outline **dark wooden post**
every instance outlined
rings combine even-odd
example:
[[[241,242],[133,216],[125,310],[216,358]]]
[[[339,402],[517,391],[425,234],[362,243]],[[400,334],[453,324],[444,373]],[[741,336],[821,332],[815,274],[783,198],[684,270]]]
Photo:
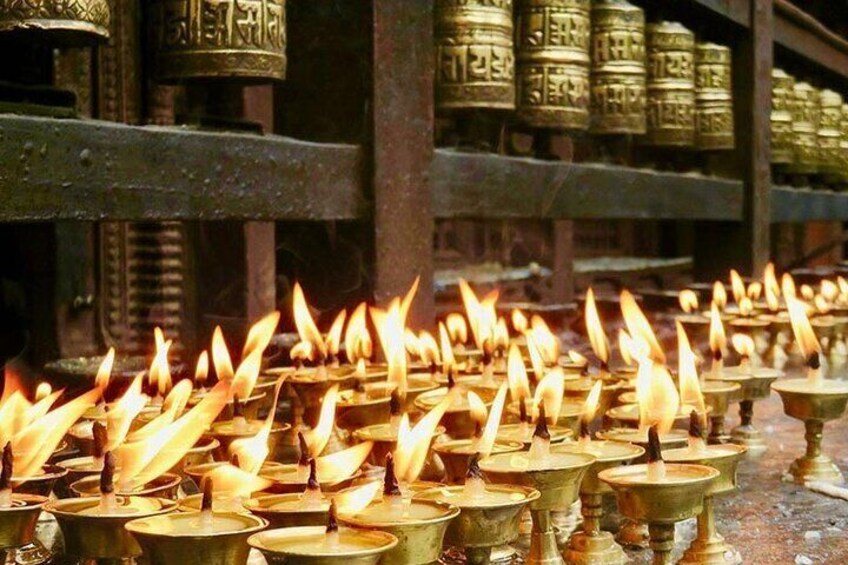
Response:
[[[428,177],[433,151],[434,96],[433,91],[433,2],[416,0],[380,0],[373,2],[374,43],[373,50],[373,158],[375,246],[375,294],[378,301],[404,293],[416,276],[421,275],[420,291],[410,314],[410,323],[430,326],[434,313],[433,278],[433,221],[430,183]]]

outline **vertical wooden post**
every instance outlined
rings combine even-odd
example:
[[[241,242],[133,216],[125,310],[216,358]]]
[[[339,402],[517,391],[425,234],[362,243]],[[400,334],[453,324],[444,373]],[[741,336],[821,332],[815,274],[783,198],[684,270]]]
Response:
[[[553,224],[553,250],[554,248],[552,291],[550,298],[553,302],[562,303],[570,301],[574,298],[574,278],[573,274],[574,248],[573,244],[574,222],[569,220],[555,220]]]
[[[416,276],[421,275],[420,291],[410,314],[410,322],[421,325],[432,324],[434,313],[433,278],[433,223],[430,185],[428,175],[433,153],[434,102],[433,87],[433,6],[431,1],[380,0],[373,2],[373,157],[375,244],[375,294],[378,301],[404,293]]]

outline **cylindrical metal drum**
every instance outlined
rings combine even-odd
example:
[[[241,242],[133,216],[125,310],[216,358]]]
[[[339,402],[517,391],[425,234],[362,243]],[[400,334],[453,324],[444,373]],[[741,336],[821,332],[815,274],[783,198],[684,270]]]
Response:
[[[517,111],[519,119],[526,124],[534,127],[576,130],[586,130],[589,125],[589,54],[590,32],[590,0],[517,0]]]
[[[695,113],[696,147],[701,150],[725,150],[734,148],[734,126],[731,78],[731,51],[729,47],[710,43],[698,43],[695,48]]]
[[[790,164],[793,159],[793,137],[792,130],[794,99],[794,91],[795,79],[784,71],[775,67],[772,71],[772,106],[770,118],[771,128],[771,164]]]
[[[647,92],[647,134],[645,140],[647,144],[659,146],[690,146],[694,144],[695,132],[694,34],[678,22],[664,22],[647,25],[647,61],[648,69]]]
[[[819,172],[836,178],[841,172],[841,166],[840,151],[842,111],[843,100],[841,94],[828,89],[823,89],[820,96],[820,120],[817,133],[818,145]]]
[[[787,170],[796,174],[815,174],[818,170],[818,143],[817,134],[820,114],[819,97],[819,91],[806,82],[797,82],[793,89],[793,121],[792,125],[793,155],[793,161]]]
[[[591,73],[591,109],[590,126],[593,134],[644,134],[646,130],[646,114],[645,22],[643,10],[623,0],[596,0],[592,6]]]
[[[435,0],[436,75],[435,80],[436,109],[443,110],[486,108],[510,110],[515,109],[515,66],[512,13],[513,9],[512,0]]]
[[[41,34],[60,44],[82,44],[109,38],[110,12],[108,0],[28,0],[24,1],[4,0],[0,2],[0,33],[28,35]]]
[[[150,0],[150,39],[156,79],[164,83],[225,78],[251,82],[259,82],[284,79],[286,71],[286,31],[285,0]]]

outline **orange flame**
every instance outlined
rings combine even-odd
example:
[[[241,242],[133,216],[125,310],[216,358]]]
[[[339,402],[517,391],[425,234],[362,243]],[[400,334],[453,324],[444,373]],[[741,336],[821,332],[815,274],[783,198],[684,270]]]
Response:
[[[533,370],[536,380],[541,379],[544,375],[545,364],[541,354],[539,348],[536,338],[533,332],[529,332],[526,336],[527,348]]]
[[[208,377],[209,367],[209,359],[207,351],[203,350],[199,356],[197,362],[194,377],[194,382],[199,386],[203,386]]]
[[[98,369],[95,381],[95,386],[102,389],[105,389],[109,383],[115,357],[115,349],[110,347],[109,351],[102,361]]]
[[[348,489],[333,496],[338,512],[342,514],[354,515],[365,509],[375,498],[382,488],[382,481],[377,480],[369,482],[357,487]]]
[[[217,498],[247,498],[253,493],[267,489],[274,484],[273,480],[258,477],[252,473],[228,463],[216,467],[204,475],[203,480],[212,480],[213,495]]]
[[[305,297],[302,289],[299,283],[295,283],[293,291],[293,310],[296,328],[301,342],[305,342],[311,344],[313,348],[313,352],[322,360],[327,357],[327,351],[325,343],[312,317]]]
[[[318,422],[313,430],[308,430],[304,435],[308,446],[311,457],[318,457],[324,449],[329,441],[333,430],[335,412],[338,395],[339,385],[333,385],[327,392],[323,398]]]
[[[745,284],[743,280],[739,274],[735,269],[731,269],[730,276],[731,286],[735,302],[738,304],[742,298],[746,296],[746,288]]]
[[[404,343],[406,352],[411,356],[420,357],[421,352],[420,349],[420,345],[418,337],[412,329],[408,327],[404,329]]]
[[[507,364],[507,375],[511,398],[515,402],[522,402],[531,395],[529,382],[524,362],[518,346],[513,343],[509,349]]]
[[[155,385],[160,396],[164,397],[171,388],[172,382],[168,360],[168,356],[169,350],[172,344],[172,340],[163,341],[162,333],[160,329],[156,328],[155,334],[156,338],[156,353],[149,370],[148,383],[151,386]]]
[[[419,355],[422,362],[429,365],[441,365],[441,357],[439,347],[433,335],[423,329],[418,336]]]
[[[762,294],[763,290],[763,282],[755,281],[748,285],[747,294],[748,298],[752,300],[759,300]]]
[[[120,467],[119,480],[120,490],[128,491],[150,482],[176,465],[186,452],[194,446],[225,406],[230,396],[228,382],[221,381],[196,405],[181,417],[152,436],[138,441],[124,443],[115,452]]]
[[[321,482],[337,482],[345,479],[353,475],[362,465],[369,455],[373,447],[373,442],[368,441],[360,443],[352,447],[336,452],[332,454],[316,458],[316,472],[318,477]]]
[[[439,322],[439,332],[441,352],[443,372],[446,374],[452,371],[456,364],[455,357],[452,348],[451,341],[444,323]]]
[[[602,388],[602,381],[599,380],[594,383],[590,392],[583,404],[582,417],[583,421],[588,423],[593,420],[597,411],[599,405]]]
[[[691,407],[691,409],[684,409],[687,413],[693,409],[700,414],[706,413],[706,408],[697,373],[697,361],[696,356],[691,347],[689,339],[681,322],[677,320],[676,325],[678,341],[678,349],[680,402],[685,406]]]
[[[395,384],[400,395],[405,397],[407,390],[407,361],[405,337],[405,319],[400,300],[396,298],[390,304],[387,311],[376,307],[371,309],[371,314],[383,348],[388,367],[387,381]]]
[[[467,342],[468,338],[468,328],[464,317],[458,313],[449,313],[445,320],[446,327],[452,343],[463,344]]]
[[[401,315],[403,320],[406,320],[410,309],[418,290],[420,281],[420,276],[417,276],[410,287],[403,299],[401,306]]]
[[[840,293],[838,285],[834,282],[830,280],[824,280],[821,282],[821,286],[820,290],[821,294],[828,302],[832,303],[836,301],[839,294]]]
[[[738,333],[732,336],[731,341],[734,348],[741,357],[748,358],[752,355],[755,349],[755,345],[753,340],[749,335]]]
[[[713,288],[713,293],[712,302],[716,304],[720,310],[724,310],[727,303],[727,293],[723,283],[719,281],[715,281]]]
[[[727,340],[725,330],[719,312],[718,306],[714,303],[711,304],[710,319],[710,325],[709,336],[710,350],[715,354],[725,351]]]
[[[679,302],[682,310],[686,313],[691,313],[697,311],[699,306],[698,296],[695,292],[689,289],[684,289],[679,294]]]
[[[248,332],[243,349],[242,358],[249,356],[253,351],[258,350],[264,351],[269,346],[280,320],[280,311],[274,311],[267,315],[251,326]]]
[[[821,347],[815,335],[806,312],[804,304],[792,296],[786,296],[787,305],[791,323],[796,341],[804,357],[808,358],[815,353],[821,354]]]
[[[497,317],[495,307],[498,297],[498,291],[493,291],[486,295],[482,301],[478,299],[475,293],[464,279],[459,279],[459,285],[466,312],[477,347],[484,350],[487,342],[489,347],[493,346],[494,329]]]
[[[533,416],[536,420],[539,415],[538,411],[541,404],[544,404],[546,417],[549,424],[554,424],[557,420],[560,412],[564,394],[564,384],[565,378],[563,370],[559,367],[555,367],[540,381],[535,390],[533,405]]]
[[[779,309],[779,298],[781,293],[781,289],[776,277],[774,264],[770,262],[766,267],[764,273],[764,288],[766,301],[770,311],[775,312]]]
[[[738,304],[739,308],[739,314],[743,317],[747,317],[751,315],[753,311],[753,304],[750,298],[744,295]]]
[[[626,366],[632,366],[634,362],[633,347],[632,339],[628,333],[623,329],[619,329],[618,336],[619,352]]]
[[[640,414],[640,429],[646,429],[651,426],[656,425],[661,434],[666,433],[673,427],[675,417],[678,412],[680,404],[679,396],[673,380],[669,372],[662,366],[649,362],[640,365],[636,381],[636,392]]]
[[[519,335],[524,334],[527,330],[529,326],[528,320],[526,316],[521,310],[517,309],[513,309],[511,312],[511,321],[514,329]]]
[[[816,295],[813,302],[817,313],[822,314],[827,314],[832,308],[831,304],[823,295],[819,294],[820,295]]]
[[[805,300],[810,301],[814,300],[815,293],[814,289],[810,285],[804,284],[801,287],[801,295]]]
[[[788,273],[783,273],[781,280],[781,290],[784,298],[796,298],[797,296],[795,283],[793,277]]]
[[[490,411],[482,434],[476,443],[476,450],[480,455],[480,457],[485,457],[489,455],[493,449],[504,408],[507,391],[507,383],[502,383],[499,388],[494,400]]]
[[[251,396],[261,370],[262,363],[263,349],[255,349],[246,357],[240,363],[232,380],[230,393],[233,397],[238,396],[238,398],[243,400]]]
[[[30,477],[37,474],[49,459],[71,426],[90,408],[94,406],[101,396],[102,390],[95,388],[70,401],[62,406],[51,411],[29,424],[11,438],[14,457],[13,467],[16,477]]]
[[[485,425],[488,413],[486,406],[482,399],[474,391],[469,391],[467,394],[471,419],[479,425],[481,429]]]
[[[549,365],[553,365],[557,363],[560,355],[560,344],[558,339],[541,316],[533,315],[531,319],[531,331],[537,347],[545,363]]]
[[[213,333],[212,344],[212,358],[218,380],[221,381],[230,381],[233,377],[234,371],[228,348],[220,326],[217,325]]]
[[[274,421],[274,411],[270,410],[266,417],[262,427],[258,433],[251,437],[235,439],[228,448],[228,454],[237,456],[239,467],[253,475],[257,475],[269,454],[268,442]],[[286,378],[285,374],[278,379],[275,386],[273,406],[276,406],[282,386]]]
[[[594,290],[590,287],[587,292],[585,310],[585,319],[587,332],[593,351],[604,366],[609,362],[609,345],[595,301]]]
[[[506,350],[509,344],[509,333],[506,321],[502,316],[497,322],[494,331],[494,344],[495,348],[502,351]]]
[[[351,364],[355,364],[360,360],[366,360],[371,358],[373,351],[373,347],[371,337],[367,327],[367,304],[363,302],[358,305],[351,315],[348,324],[345,335],[345,343],[346,353],[348,360]]]
[[[568,356],[571,362],[576,365],[584,367],[588,366],[588,359],[584,356],[578,352],[574,350],[568,350]]]
[[[456,387],[446,394],[442,400],[418,421],[416,425],[410,428],[407,414],[402,415],[401,424],[398,429],[397,444],[394,454],[395,470],[399,480],[410,482],[416,481],[423,467],[428,453],[431,440],[442,417],[448,408],[454,401],[458,392]]]
[[[49,383],[45,382],[40,382],[36,389],[35,397],[35,401],[38,402],[42,400],[51,395],[53,391],[52,387]]]
[[[110,408],[106,415],[107,439],[106,451],[112,451],[122,444],[129,432],[132,423],[148,402],[148,397],[142,393],[142,387],[144,374],[140,373],[134,379],[126,391]],[[169,398],[180,389],[179,384],[169,393]],[[155,419],[146,425],[152,424]]]
[[[151,437],[159,432],[171,424],[181,416],[186,406],[192,390],[192,385],[188,380],[182,380],[171,391],[163,404],[161,414],[140,428],[131,433],[128,437],[129,441],[137,441]],[[129,400],[127,406],[134,409],[138,401],[134,392]],[[131,421],[126,423],[127,428]]]
[[[628,332],[634,338],[641,338],[650,348],[650,356],[652,360],[658,363],[665,363],[666,357],[646,317],[642,311],[633,295],[627,290],[623,290],[621,294],[621,308],[622,312]]]
[[[328,352],[331,356],[336,357],[338,354],[341,346],[342,334],[346,317],[346,310],[342,309],[337,315],[333,322],[327,335],[326,344]]]

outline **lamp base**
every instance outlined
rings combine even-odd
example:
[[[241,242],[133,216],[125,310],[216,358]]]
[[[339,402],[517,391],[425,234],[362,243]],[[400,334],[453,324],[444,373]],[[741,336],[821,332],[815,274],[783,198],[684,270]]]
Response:
[[[685,552],[679,563],[681,565],[741,565],[743,561],[740,554],[734,547],[727,543],[721,535],[716,534],[710,539],[704,540],[696,538]]]
[[[647,549],[649,546],[649,530],[647,524],[634,522],[628,519],[621,527],[618,533],[615,537],[615,541],[625,547],[633,549]]]
[[[844,477],[839,469],[827,455],[821,454],[815,456],[803,456],[795,460],[791,465],[789,471],[793,476],[796,483],[802,485],[808,481],[815,480],[835,484],[841,484],[845,482]]]
[[[766,443],[762,438],[760,431],[750,424],[738,426],[731,431],[731,437],[732,443],[745,446],[748,450],[746,456],[749,458],[755,458],[763,454],[767,449]]]
[[[591,535],[581,532],[575,534],[571,539],[570,545],[565,554],[565,559],[568,564],[579,565],[623,565],[629,561],[628,557],[609,532],[602,531],[596,534]]]

